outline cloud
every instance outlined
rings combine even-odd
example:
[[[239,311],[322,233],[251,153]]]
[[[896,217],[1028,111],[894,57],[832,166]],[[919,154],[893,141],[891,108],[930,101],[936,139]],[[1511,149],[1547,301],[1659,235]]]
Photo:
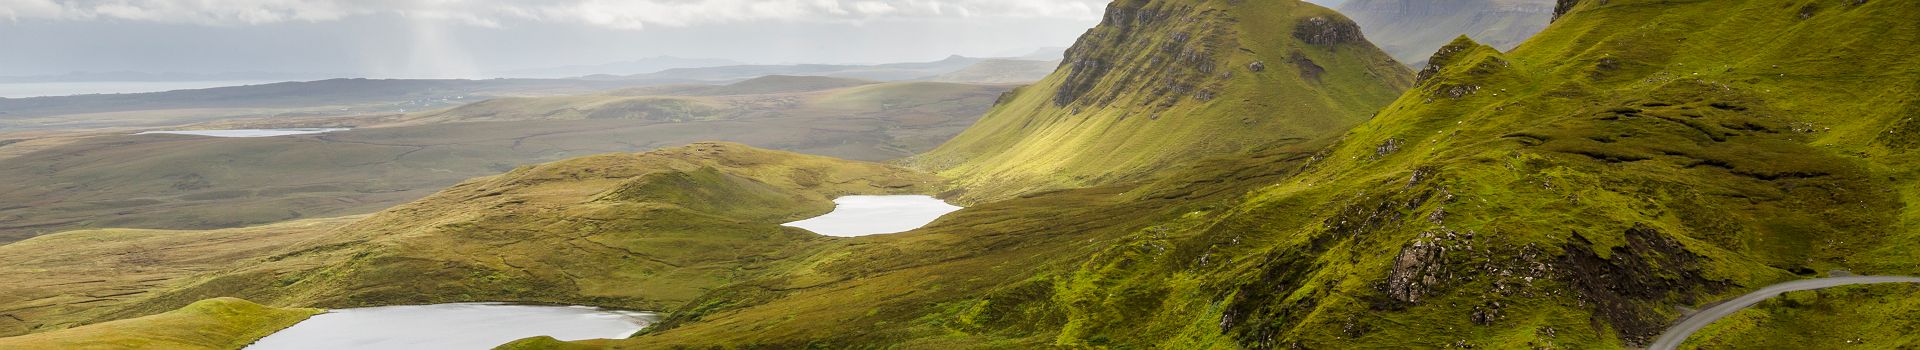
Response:
[[[0,21],[45,20],[70,21],[116,20],[219,26],[253,25],[286,22],[324,22],[359,16],[387,14],[417,19],[442,20],[483,27],[497,27],[513,21],[576,23],[619,29],[638,29],[765,21],[810,22],[859,22],[880,20],[958,18],[1053,18],[1083,20],[1098,18],[1106,2],[1102,0],[0,0]]]

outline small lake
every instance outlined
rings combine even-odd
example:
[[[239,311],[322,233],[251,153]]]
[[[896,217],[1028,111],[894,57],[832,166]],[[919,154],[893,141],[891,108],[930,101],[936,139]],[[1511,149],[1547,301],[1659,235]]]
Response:
[[[835,199],[836,207],[830,214],[785,224],[828,236],[849,237],[903,232],[919,228],[946,214],[962,209],[934,197],[915,195],[894,196],[846,196]]]
[[[612,310],[579,306],[545,306],[493,303],[456,303],[449,304],[375,307],[331,310],[268,336],[245,348],[249,350],[288,350],[355,349],[359,350],[464,349],[484,350],[519,339],[544,335],[563,340],[576,340],[627,337],[656,321],[658,317],[652,313]]]
[[[267,137],[325,133],[350,130],[346,128],[286,128],[282,129],[238,129],[216,130],[190,130],[168,131],[148,131],[138,133],[134,135],[162,134],[187,135],[232,138],[244,138]]]

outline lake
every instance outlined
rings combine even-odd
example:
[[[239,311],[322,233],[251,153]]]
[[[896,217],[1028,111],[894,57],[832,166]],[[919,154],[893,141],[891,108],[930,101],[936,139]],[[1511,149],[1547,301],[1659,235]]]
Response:
[[[428,305],[375,307],[331,310],[268,336],[245,348],[249,350],[310,350],[333,349],[382,350],[441,349],[487,349],[519,339],[544,335],[563,340],[576,340],[627,337],[656,321],[658,316],[651,313],[613,310],[576,306],[547,306],[489,303],[457,303]]]
[[[919,228],[946,214],[962,209],[934,197],[918,195],[898,195],[894,196],[846,196],[835,199],[836,207],[832,212],[821,216],[785,224],[828,236],[849,237],[903,232]]]
[[[189,135],[214,137],[237,138],[267,137],[323,133],[350,130],[346,128],[286,128],[282,129],[238,129],[216,130],[190,130],[168,131],[148,131],[138,133],[134,135],[162,134]]]

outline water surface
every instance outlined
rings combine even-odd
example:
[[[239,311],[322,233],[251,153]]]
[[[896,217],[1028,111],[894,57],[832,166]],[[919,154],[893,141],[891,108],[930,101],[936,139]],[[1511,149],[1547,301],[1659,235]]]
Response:
[[[962,209],[934,197],[917,195],[901,195],[897,196],[846,196],[835,199],[836,207],[830,214],[785,224],[787,226],[797,227],[827,236],[848,237],[903,232],[919,228],[948,213]]]
[[[460,349],[486,349],[519,339],[544,335],[563,340],[576,340],[627,337],[655,321],[657,316],[650,313],[612,310],[577,306],[545,306],[490,303],[458,303],[449,304],[377,307],[331,310],[268,336],[247,347],[246,350],[322,350],[345,349],[367,350]]]
[[[166,131],[149,131],[137,133],[136,135],[159,134],[193,135],[214,137],[237,138],[267,137],[324,133],[351,130],[346,128],[287,128],[283,129],[238,129],[216,130],[188,130]]]

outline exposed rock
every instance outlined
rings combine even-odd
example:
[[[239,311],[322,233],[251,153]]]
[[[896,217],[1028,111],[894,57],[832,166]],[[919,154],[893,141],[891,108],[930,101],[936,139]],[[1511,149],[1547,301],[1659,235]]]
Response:
[[[1317,45],[1330,45],[1361,42],[1366,41],[1359,26],[1350,20],[1337,17],[1310,17],[1298,20],[1293,34],[1295,38],[1307,43]]]
[[[1610,324],[1619,337],[1632,346],[1640,346],[1652,340],[1664,327],[1668,320],[1660,311],[1666,310],[1671,303],[1692,304],[1696,296],[1710,294],[1727,288],[1728,282],[1708,280],[1702,272],[1703,257],[1688,250],[1685,245],[1649,226],[1638,224],[1624,233],[1625,245],[1611,248],[1609,257],[1602,257],[1586,237],[1576,234],[1556,264],[1560,279],[1574,289],[1580,301],[1593,312],[1594,316]]]
[[[1416,74],[1416,85],[1422,84],[1436,75],[1457,59],[1457,55],[1470,49],[1477,44],[1468,39],[1457,39],[1454,43],[1444,46],[1434,53],[1432,57],[1428,59],[1428,65]]]
[[[1250,63],[1248,67],[1250,71],[1257,72],[1263,72],[1266,68],[1263,62],[1257,61]]]
[[[1446,251],[1443,248],[1431,242],[1431,233],[1409,245],[1403,247],[1394,260],[1393,268],[1385,286],[1385,292],[1390,298],[1407,304],[1418,304],[1429,290],[1429,286],[1438,285],[1442,254]]]
[[[1561,17],[1570,11],[1576,6],[1580,4],[1581,0],[1558,0],[1555,7],[1552,20],[1556,21]]]
[[[1493,301],[1481,306],[1476,306],[1470,315],[1471,321],[1477,325],[1488,326],[1503,318],[1503,305],[1497,301]]]
[[[1403,141],[1396,138],[1390,138],[1376,147],[1376,156],[1384,156],[1396,152],[1401,148]]]
[[[1301,77],[1305,80],[1315,82],[1321,81],[1321,75],[1325,73],[1326,69],[1311,60],[1301,52],[1295,51],[1290,56],[1289,62],[1295,65]]]

